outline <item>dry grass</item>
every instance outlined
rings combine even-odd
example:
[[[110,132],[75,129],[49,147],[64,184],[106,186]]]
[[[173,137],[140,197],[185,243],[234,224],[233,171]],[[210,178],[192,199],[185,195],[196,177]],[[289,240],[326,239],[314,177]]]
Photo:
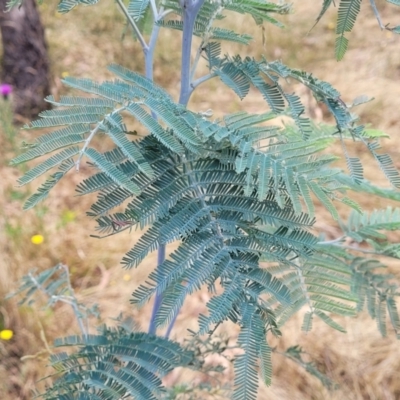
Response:
[[[89,237],[93,226],[85,216],[92,199],[73,196],[73,188],[88,171],[68,175],[45,203],[33,210],[22,213],[22,202],[36,186],[18,189],[15,183],[22,170],[7,166],[8,161],[20,150],[3,136],[0,144],[3,150],[0,161],[2,181],[0,188],[0,243],[3,250],[0,262],[0,299],[15,286],[18,279],[34,267],[42,270],[61,261],[69,266],[79,298],[89,304],[98,302],[105,322],[120,312],[132,315],[146,330],[150,305],[139,311],[129,306],[130,294],[155,265],[155,255],[150,255],[137,271],[123,271],[119,264],[121,257],[137,240],[139,233],[123,234],[100,241]],[[340,90],[346,103],[362,93],[376,99],[359,110],[364,121],[386,131],[393,138],[383,144],[400,168],[398,132],[400,128],[399,110],[400,106],[400,66],[399,37],[380,31],[371,12],[365,7],[355,31],[350,35],[350,49],[344,61],[338,64],[333,60],[334,16],[332,12],[307,36],[308,31],[320,8],[312,1],[296,0],[294,5],[298,12],[285,18],[288,28],[284,32],[272,27],[267,27],[265,49],[261,44],[261,30],[253,29],[256,40],[247,50],[225,45],[224,50],[257,56],[263,53],[270,59],[280,58],[288,65],[312,71],[317,76],[332,83]],[[367,316],[361,315],[356,320],[339,319],[349,331],[346,336],[317,323],[310,334],[300,333],[301,317],[292,319],[283,330],[284,335],[276,344],[280,349],[299,342],[321,369],[341,386],[338,390],[330,393],[323,388],[317,380],[277,354],[274,358],[274,377],[272,387],[260,389],[260,399],[294,400],[323,399],[359,400],[363,399],[392,400],[400,398],[400,347],[393,337],[381,339],[374,324]],[[136,70],[141,70],[143,58],[138,44],[128,36],[121,42],[121,17],[113,4],[104,3],[94,7],[76,10],[65,16],[56,15],[56,3],[46,3],[41,7],[52,62],[54,94],[66,93],[59,80],[62,74],[91,77],[99,80],[110,77],[105,67],[114,61]],[[0,325],[12,329],[16,336],[9,342],[0,342],[0,376],[8,378],[0,380],[0,392],[4,400],[29,399],[35,380],[46,373],[46,354],[40,353],[46,341],[78,331],[68,307],[58,306],[56,311],[43,311],[38,306],[17,308],[14,301],[0,301]],[[241,103],[235,100],[233,95],[214,80],[199,88],[191,102],[192,107],[202,110],[213,108],[216,115],[243,109],[261,111],[266,107],[259,97],[250,97]],[[155,80],[177,96],[179,63],[179,32],[165,31],[162,37],[156,62]],[[173,335],[177,339],[185,335],[187,327],[196,328],[196,315],[204,310],[207,293],[200,293],[189,299],[178,319]],[[371,159],[367,158],[365,163],[367,176],[379,183],[386,184]],[[335,232],[335,227],[324,210],[319,210],[321,217],[318,227]],[[357,199],[367,208],[384,206],[380,201],[366,197]],[[310,101],[309,112],[319,119],[326,118],[325,112]],[[382,14],[386,22],[396,22],[392,12],[394,7],[387,6]],[[30,237],[39,232],[46,240],[39,246],[31,243]],[[29,139],[32,132],[17,132],[16,143]],[[237,25],[248,24],[248,19],[234,17]],[[182,377],[176,373],[169,378],[169,384]],[[230,326],[223,329],[231,334],[236,331]],[[228,369],[226,377],[232,377],[232,371]],[[19,358],[33,355],[24,361]]]

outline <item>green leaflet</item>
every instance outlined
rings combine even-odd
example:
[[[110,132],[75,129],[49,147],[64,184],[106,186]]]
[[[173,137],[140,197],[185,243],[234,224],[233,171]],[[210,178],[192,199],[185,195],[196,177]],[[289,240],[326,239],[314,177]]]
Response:
[[[175,137],[165,130],[148,114],[137,104],[131,104],[127,107],[127,111],[129,112],[149,130],[163,145],[177,153],[180,154],[183,152],[183,148],[180,144]]]
[[[348,231],[349,237],[356,233],[360,238],[360,242],[370,237],[375,238],[382,239],[382,234],[378,231],[383,230],[398,230],[400,227],[400,208],[392,209],[390,206],[382,210],[376,210],[371,213],[365,213],[361,214],[357,212],[352,212],[349,218],[348,225]],[[387,238],[383,234],[383,239]]]
[[[131,0],[129,1],[128,10],[129,13],[135,21],[138,21],[144,17],[147,8],[149,4],[149,0]]]
[[[48,178],[44,184],[39,187],[36,193],[32,195],[28,198],[23,206],[24,210],[28,210],[36,205],[41,201],[47,198],[49,193],[58,182],[64,177],[67,172],[75,166],[74,162],[70,158],[68,160],[62,163],[59,167],[59,172],[54,173]]]
[[[247,275],[250,279],[261,284],[265,291],[274,295],[280,302],[290,304],[290,293],[289,289],[271,274],[267,270],[259,269],[254,269]]]
[[[225,63],[221,69],[217,70],[217,74],[225,84],[229,87],[242,99],[249,93],[250,85],[247,78],[240,69],[237,69],[233,63]]]
[[[60,149],[65,147],[84,142],[85,138],[82,134],[76,134],[75,133],[68,135],[62,135],[62,137],[51,140],[46,140],[43,144],[39,144],[28,150],[28,151],[13,159],[10,164],[12,165],[16,165],[36,158]],[[84,128],[81,133],[86,133],[88,128]]]
[[[343,333],[346,333],[345,329],[339,324],[337,323],[333,320],[326,314],[321,311],[317,310],[315,312],[316,317],[317,316],[321,319],[328,325],[334,329],[335,329]]]
[[[335,49],[335,54],[338,61],[342,59],[347,51],[348,45],[348,39],[344,36],[345,32],[351,32],[357,17],[360,11],[361,0],[341,0],[339,5],[338,18],[336,30],[337,35],[340,35],[336,38]]]
[[[112,100],[99,98],[76,97],[68,96],[60,96],[59,100],[56,100],[53,96],[49,96],[44,99],[48,102],[56,106],[77,106],[77,105],[89,107],[103,107],[113,109],[115,104]]]
[[[303,323],[301,329],[302,331],[307,332],[311,331],[314,313],[310,312],[307,312],[304,316]]]
[[[259,350],[260,367],[260,371],[263,382],[268,386],[271,385],[272,381],[272,361],[271,359],[272,351],[266,340],[264,336],[263,337],[262,342],[261,342]]]
[[[242,328],[238,338],[239,345],[245,350],[244,354],[236,357],[234,362],[235,374],[235,390],[232,398],[235,400],[244,399],[255,400],[257,396],[258,379],[257,362],[258,356],[261,349],[259,338],[265,336],[264,325],[260,318],[257,315],[253,314],[248,319]],[[267,376],[265,380],[269,381],[270,376]],[[265,350],[265,344],[264,345],[262,350]],[[265,340],[261,341],[265,343]]]
[[[321,189],[318,185],[313,182],[310,182],[309,185],[311,189],[314,193],[316,196],[327,209],[331,214],[334,219],[337,220],[338,218],[338,214],[335,207],[333,205],[331,201],[323,189]]]
[[[55,347],[66,347],[77,346],[80,351],[69,353],[59,353],[51,356],[51,365],[59,371],[63,373],[51,388],[47,389],[44,399],[53,399],[55,395],[79,395],[87,392],[84,388],[90,387],[96,390],[97,396],[92,399],[101,399],[111,396],[123,396],[130,395],[137,399],[158,399],[164,391],[160,377],[179,366],[188,366],[195,361],[194,353],[184,349],[175,342],[159,337],[140,332],[130,332],[121,327],[114,329],[104,327],[99,335],[90,335],[86,337],[72,336],[56,340]],[[80,373],[74,373],[80,369]],[[89,399],[93,397],[83,397]]]
[[[112,124],[111,122],[109,129],[107,129],[107,132],[114,142],[130,160],[138,166],[138,168],[150,178],[154,176],[154,174],[150,165],[145,159],[139,149],[134,142],[129,141],[126,136],[125,132],[120,129],[120,120],[118,123]],[[111,117],[110,118],[106,121],[110,121]]]
[[[61,0],[58,6],[58,12],[64,14],[64,13],[68,13],[70,11],[75,7],[79,5],[86,5],[84,6],[97,4],[99,0]]]
[[[331,5],[332,5],[333,1],[334,0],[323,0],[323,3],[321,11],[316,20],[315,25],[317,24],[324,15]]]
[[[30,182],[46,172],[56,166],[60,164],[64,161],[68,160],[79,153],[79,147],[74,146],[60,152],[53,156],[49,158],[44,162],[38,165],[30,170],[23,176],[18,180],[19,185],[24,185]]]
[[[101,170],[108,176],[116,183],[124,187],[128,190],[135,194],[140,194],[140,188],[132,182],[131,182],[129,178],[119,170],[111,163],[100,153],[94,149],[90,148],[85,151],[85,155],[91,159],[100,170]]]
[[[261,24],[264,20],[269,22],[279,27],[283,27],[283,24],[276,20],[270,15],[274,13],[279,14],[284,14],[290,12],[290,5],[282,4],[277,4],[270,2],[266,2],[258,0],[249,0],[243,1],[241,0],[237,1],[237,0],[226,4],[226,9],[237,12],[243,14],[249,14],[253,17],[257,24]]]

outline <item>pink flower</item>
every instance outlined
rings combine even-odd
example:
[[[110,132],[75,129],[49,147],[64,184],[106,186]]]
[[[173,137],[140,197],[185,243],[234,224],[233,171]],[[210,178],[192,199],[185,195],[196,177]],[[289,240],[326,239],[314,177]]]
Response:
[[[4,83],[5,84],[0,84],[0,92],[4,99],[7,99],[9,94],[12,92],[12,86],[8,84]]]

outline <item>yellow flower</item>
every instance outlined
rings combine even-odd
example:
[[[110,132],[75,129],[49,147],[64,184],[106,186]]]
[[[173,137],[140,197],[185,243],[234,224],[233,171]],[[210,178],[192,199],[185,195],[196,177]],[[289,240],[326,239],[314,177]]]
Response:
[[[10,340],[13,336],[13,331],[8,329],[5,329],[0,331],[0,339],[5,340]]]
[[[131,276],[128,274],[126,274],[123,276],[123,280],[126,281],[130,281],[131,280]]]
[[[31,242],[34,244],[39,245],[43,243],[44,239],[44,237],[42,235],[38,234],[31,237]]]
[[[69,76],[69,73],[67,71],[63,71],[61,74],[62,78],[65,78]]]

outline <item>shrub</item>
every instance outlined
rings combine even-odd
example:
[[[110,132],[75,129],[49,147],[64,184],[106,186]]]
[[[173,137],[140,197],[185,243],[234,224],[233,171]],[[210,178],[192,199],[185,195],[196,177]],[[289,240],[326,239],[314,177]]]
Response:
[[[155,297],[149,332],[139,332],[121,320],[118,328],[100,327],[97,336],[89,332],[84,319],[96,309],[89,310],[75,300],[67,268],[63,265],[25,277],[20,289],[26,302],[39,289],[49,296],[50,302],[63,301],[72,304],[82,335],[60,339],[55,346],[78,346],[77,352],[56,354],[50,358],[59,379],[41,396],[46,399],[152,399],[167,396],[161,380],[169,371],[181,366],[205,371],[204,356],[207,352],[225,353],[225,343],[212,341],[216,328],[228,319],[240,327],[237,345],[241,350],[234,359],[235,378],[232,391],[232,399],[256,399],[259,376],[266,385],[270,384],[272,374],[270,335],[280,336],[280,327],[303,307],[307,308],[302,329],[310,331],[314,317],[344,333],[343,328],[331,315],[354,316],[365,307],[384,336],[389,324],[398,336],[400,325],[396,303],[398,292],[395,276],[382,272],[387,258],[400,258],[400,245],[389,240],[385,232],[400,228],[400,210],[388,208],[367,213],[346,193],[355,191],[397,201],[400,197],[396,190],[380,188],[363,178],[362,162],[351,154],[351,141],[363,144],[393,187],[400,188],[400,177],[389,156],[379,150],[380,132],[365,128],[353,113],[353,107],[370,100],[361,96],[348,106],[334,87],[307,72],[291,68],[282,62],[223,54],[220,42],[228,41],[246,45],[252,39],[250,35],[219,27],[225,11],[250,14],[257,25],[272,24],[280,27],[279,16],[292,10],[287,3],[252,0],[211,1],[203,0],[162,1],[158,4],[153,0],[131,0],[127,7],[122,0],[116,1],[142,47],[145,60],[145,76],[118,65],[108,67],[117,76],[115,80],[97,83],[87,79],[66,77],[64,83],[86,95],[46,99],[55,109],[43,112],[27,129],[55,128],[36,139],[27,151],[12,161],[17,164],[50,155],[18,180],[23,185],[56,168],[25,205],[26,210],[45,199],[53,187],[72,169],[79,169],[85,157],[96,172],[78,185],[77,194],[99,193],[88,215],[97,220],[99,235],[108,236],[135,228],[148,229],[121,260],[125,268],[137,267],[150,252],[158,251],[158,264],[145,283],[133,292],[132,303],[140,307]],[[211,113],[186,107],[192,93],[203,82],[216,78],[242,99],[252,92],[259,92],[265,101],[265,110],[258,114],[241,111],[214,120]],[[180,96],[177,102],[162,88],[153,82],[153,58],[157,40],[163,29],[182,31]],[[211,295],[207,315],[200,315],[198,330],[187,335],[193,339],[179,344],[168,338],[186,297],[205,287]],[[352,30],[360,9],[361,0],[341,0],[338,10],[335,52],[338,60],[344,57],[348,44],[347,33]],[[327,108],[335,121],[333,125],[315,124],[307,115],[301,97],[289,90],[294,81],[302,84]],[[322,204],[344,231],[336,238],[326,241],[324,232],[316,230],[315,202]],[[303,362],[301,348],[291,347],[285,355],[300,362],[328,386],[329,381],[310,364]],[[328,152],[332,144],[340,141],[349,173],[333,165],[338,158]],[[100,134],[108,136],[114,144],[113,148],[101,153],[91,139]],[[58,11],[64,13],[81,4],[93,4],[97,1],[61,0]],[[347,222],[341,220],[337,208],[340,203],[353,209]],[[373,1],[371,5],[381,27],[399,34],[400,28],[384,26]],[[197,65],[203,61],[208,67],[208,74],[196,78]],[[201,38],[195,57],[191,58],[193,35]],[[141,125],[138,131],[129,130],[125,124],[132,118]],[[318,22],[333,2],[324,0]],[[176,242],[176,249],[167,255],[165,245]],[[161,327],[166,327],[165,337],[159,334]]]

